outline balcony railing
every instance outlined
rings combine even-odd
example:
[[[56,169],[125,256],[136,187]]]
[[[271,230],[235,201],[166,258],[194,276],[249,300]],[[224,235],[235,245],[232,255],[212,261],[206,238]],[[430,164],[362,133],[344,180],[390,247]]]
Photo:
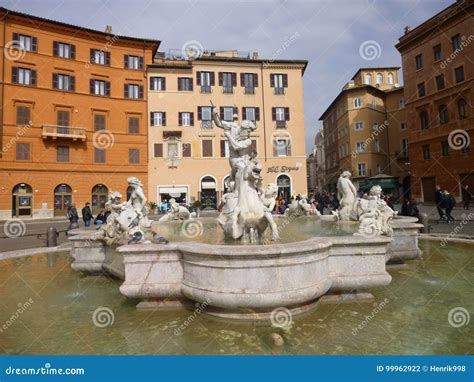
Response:
[[[244,94],[248,94],[251,95],[255,94],[255,88],[253,87],[245,87],[244,92]]]
[[[285,88],[283,87],[275,87],[274,90],[274,94],[279,95],[284,95],[285,93]]]
[[[276,128],[285,128],[287,127],[286,122],[286,120],[277,120],[276,123]]]
[[[209,85],[201,85],[200,92],[203,93],[211,93],[212,91],[212,87]]]
[[[211,129],[212,127],[212,121],[210,120],[202,120],[201,123],[201,128],[206,129]]]
[[[222,90],[224,94],[232,94],[234,93],[233,86],[223,86]]]
[[[74,140],[74,141],[79,139],[85,141],[87,137],[85,128],[77,127],[64,126],[54,125],[47,125],[43,124],[43,128],[42,137],[46,138],[50,137],[54,139],[61,138],[65,138]]]

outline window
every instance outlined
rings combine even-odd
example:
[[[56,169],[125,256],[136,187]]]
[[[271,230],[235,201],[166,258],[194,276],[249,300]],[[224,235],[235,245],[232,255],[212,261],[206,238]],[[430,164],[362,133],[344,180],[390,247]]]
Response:
[[[232,122],[233,120],[233,115],[236,114],[236,111],[234,107],[221,107],[220,110],[220,118],[224,120],[225,121]]]
[[[166,147],[166,157],[169,158],[179,158],[179,152],[178,143],[175,141],[171,141],[173,142],[167,142]]]
[[[150,115],[150,120],[151,126],[166,126],[166,112],[151,112]]]
[[[435,77],[435,78],[437,89],[437,90],[441,90],[444,89],[445,85],[444,79],[444,75],[442,74],[439,75]]]
[[[417,85],[418,92],[418,96],[421,97],[425,96],[426,94],[425,83],[423,82]]]
[[[429,119],[428,112],[426,111],[421,111],[420,114],[420,125],[421,129],[427,129],[429,126]]]
[[[380,163],[377,163],[376,168],[376,170],[377,174],[381,174],[382,172],[382,167]]]
[[[212,157],[213,155],[213,153],[212,140],[208,140],[204,139],[206,140],[202,140],[202,156],[205,157]]]
[[[286,128],[286,122],[290,120],[289,108],[287,107],[275,107],[273,108],[272,109],[272,120],[277,122],[276,123],[276,127],[279,128]]]
[[[165,91],[166,89],[166,78],[164,77],[157,77],[153,76],[155,77],[150,77],[150,90],[153,91]]]
[[[360,108],[362,106],[362,102],[361,98],[358,97],[354,99],[354,107],[356,108]]]
[[[56,89],[66,91],[74,91],[75,89],[75,77],[73,76],[61,74],[53,73],[53,88]]]
[[[401,141],[401,156],[406,158],[407,156],[408,158],[408,140],[407,138],[403,138]]]
[[[370,73],[366,73],[368,74],[365,74],[364,81],[364,83],[370,85],[372,82],[372,75]]]
[[[106,128],[106,116],[103,114],[95,114],[94,117],[94,130],[96,131],[105,130]]]
[[[130,55],[124,55],[124,68],[133,69],[143,69],[143,57],[136,56]]]
[[[16,109],[16,124],[19,125],[28,125],[30,124],[31,116],[31,108],[28,106],[17,106]]]
[[[194,113],[188,112],[179,112],[178,115],[179,122],[179,126],[193,126],[194,124]]]
[[[101,80],[91,79],[90,82],[90,94],[105,96],[110,96],[110,82]]]
[[[200,88],[201,93],[211,93],[212,89],[212,86],[214,86],[215,79],[215,75],[214,72],[197,72],[197,84],[201,86],[201,90]]]
[[[90,49],[90,62],[94,64],[105,65],[110,65],[110,52],[107,52],[102,50],[94,49]]]
[[[241,86],[244,87],[244,93],[247,94],[255,94],[255,89],[258,85],[258,75],[253,73],[241,73]]]
[[[285,88],[289,87],[288,86],[288,78],[287,74],[270,74],[271,87],[274,87],[275,91],[275,94],[281,95],[285,93]]]
[[[407,126],[408,125],[404,122],[400,123],[400,129],[402,130],[406,130]]]
[[[182,156],[185,157],[191,157],[191,144],[189,143],[183,143],[182,146]]]
[[[363,122],[356,122],[354,126],[355,126],[355,130],[362,130],[364,126],[363,127]]]
[[[18,49],[26,51],[37,52],[37,38],[35,37],[30,36],[16,33],[13,33],[13,40],[14,44],[13,46]]]
[[[244,120],[249,120],[255,122],[260,120],[260,111],[258,107],[243,107],[242,110],[242,115]]]
[[[464,70],[463,66],[461,66],[454,69],[455,81],[457,83],[464,81],[465,77],[464,76]]]
[[[178,80],[178,91],[193,91],[193,83],[192,78],[184,77],[179,77]]]
[[[441,148],[442,156],[444,157],[449,156],[449,146],[448,141],[442,141],[441,144]]]
[[[139,164],[140,161],[139,156],[139,149],[129,149],[129,164]]]
[[[53,55],[57,57],[59,57],[71,59],[75,59],[75,46],[70,44],[54,41],[53,44]]]
[[[29,69],[25,68],[16,67],[12,67],[12,82],[15,83],[25,85],[36,85],[36,70]]]
[[[212,128],[211,112],[212,114],[211,107],[198,107],[198,118],[201,122],[201,128],[209,129]]]
[[[380,153],[380,142],[377,138],[375,141],[374,139],[374,151],[378,153],[379,151]]]
[[[435,62],[440,60],[442,59],[442,55],[441,44],[439,44],[433,47],[434,60]]]
[[[382,73],[377,73],[376,78],[376,83],[379,84],[383,84],[383,77]]]
[[[70,112],[65,110],[58,110],[57,113],[57,125],[59,126],[63,126],[67,127],[70,126]]]
[[[402,97],[399,101],[399,108],[401,109],[405,107],[405,101]]]
[[[358,176],[366,176],[366,164],[364,163],[359,163],[357,164]]]
[[[460,34],[457,34],[451,38],[452,46],[452,48],[453,52],[461,48],[461,38]]]
[[[156,143],[158,144],[154,144],[154,157],[163,157],[163,144],[161,143]]]
[[[420,54],[416,56],[415,59],[416,70],[419,70],[423,68],[423,56],[424,55]]]
[[[125,84],[124,87],[124,97],[130,99],[143,99],[143,85],[133,84]]]
[[[365,151],[365,146],[364,142],[356,142],[356,153],[361,153]]]
[[[423,145],[422,148],[422,155],[424,160],[429,160],[430,158],[430,146],[428,145]]]
[[[230,155],[229,150],[229,142],[226,140],[221,140],[220,145],[220,153],[221,157],[227,157],[227,159]]]
[[[131,134],[139,134],[140,126],[139,128],[140,123],[140,119],[137,117],[129,117],[128,120],[128,132]]]
[[[461,98],[457,103],[458,111],[459,118],[460,120],[468,118],[467,104],[465,100]]]
[[[387,78],[387,80],[388,84],[393,85],[394,83],[394,75],[392,73],[388,73]]]
[[[68,162],[70,161],[69,150],[69,146],[57,146],[57,161],[60,162]]]
[[[439,120],[440,126],[449,122],[449,115],[447,107],[443,104],[444,105],[440,105],[439,108],[438,112]]]
[[[106,161],[106,150],[102,148],[94,148],[94,162],[97,163],[105,163]]]
[[[222,86],[222,89],[223,93],[228,94],[232,94],[233,92],[233,87],[236,86],[236,73],[219,72],[219,86]]]
[[[16,160],[30,160],[30,144],[28,143],[17,143],[16,146]]]
[[[274,152],[275,156],[280,157],[282,157],[291,156],[290,147],[290,141],[287,139],[277,139],[274,141],[274,145],[275,149]]]

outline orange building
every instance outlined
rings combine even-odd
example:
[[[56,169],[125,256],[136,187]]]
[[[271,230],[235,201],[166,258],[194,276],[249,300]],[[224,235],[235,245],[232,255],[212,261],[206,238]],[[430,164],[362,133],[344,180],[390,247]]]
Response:
[[[3,53],[0,63],[1,82],[0,139],[0,219],[15,217],[42,217],[65,216],[67,204],[74,202],[79,207],[91,201],[94,213],[103,208],[109,190],[121,191],[124,197],[127,191],[126,177],[137,176],[147,188],[147,88],[146,65],[152,61],[161,41],[114,35],[109,27],[105,33],[20,13],[0,8],[0,39]]]

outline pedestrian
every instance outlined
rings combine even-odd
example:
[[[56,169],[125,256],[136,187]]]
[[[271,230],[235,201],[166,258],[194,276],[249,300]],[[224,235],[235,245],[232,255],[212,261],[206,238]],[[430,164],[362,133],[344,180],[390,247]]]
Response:
[[[100,211],[98,215],[96,217],[94,221],[94,224],[97,225],[101,225],[105,223],[105,220],[104,211]]]
[[[466,184],[462,190],[462,193],[463,209],[469,210],[470,200],[471,202],[472,197],[472,193],[468,190],[469,186],[467,185]]]
[[[435,196],[435,202],[439,216],[439,220],[441,221],[446,220],[445,211],[444,213],[443,207],[444,195],[439,185],[436,185]]]
[[[420,219],[420,213],[416,203],[415,199],[411,198],[409,204],[410,204],[409,211],[410,215],[408,216],[418,217],[416,218]]]
[[[402,203],[401,210],[401,216],[410,216],[410,200],[409,202],[408,198],[404,198]]]
[[[451,216],[451,212],[454,207],[456,202],[455,201],[454,197],[446,190],[444,192],[444,196],[443,207],[444,205],[447,221],[448,222],[456,220]]]
[[[68,208],[67,217],[70,223],[66,231],[67,234],[71,229],[78,228],[78,222],[79,218],[77,210],[74,203],[71,203]]]
[[[84,226],[86,227],[90,227],[91,221],[93,218],[92,212],[90,207],[90,203],[88,202],[86,202],[84,207],[82,209],[82,217],[84,222]]]

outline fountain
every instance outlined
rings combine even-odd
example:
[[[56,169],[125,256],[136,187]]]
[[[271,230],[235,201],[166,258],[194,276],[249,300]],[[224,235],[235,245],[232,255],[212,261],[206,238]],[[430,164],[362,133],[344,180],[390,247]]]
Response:
[[[130,200],[122,205],[116,192],[111,194],[109,204],[112,212],[105,227],[97,233],[78,229],[70,239],[73,243],[73,269],[82,272],[108,272],[124,280],[119,290],[124,296],[141,300],[137,307],[154,308],[186,306],[194,302],[206,304],[206,314],[235,319],[268,319],[274,309],[283,307],[296,314],[310,310],[324,300],[366,298],[372,296],[366,290],[391,283],[391,277],[386,269],[386,263],[417,258],[421,253],[418,247],[418,233],[422,225],[410,218],[399,218],[380,197],[381,189],[372,187],[368,200],[357,198],[348,172],[342,173],[338,187],[342,207],[328,220],[313,212],[305,201],[294,203],[287,215],[277,218],[272,215],[277,188],[273,183],[264,189],[262,183],[261,166],[252,150],[249,135],[256,127],[251,121],[243,121],[241,125],[220,120],[217,114],[213,113],[214,123],[221,128],[229,141],[231,170],[227,194],[223,195],[224,208],[210,229],[209,220],[198,218],[176,205],[172,207],[172,211],[158,222],[149,222],[146,200],[140,181],[131,177],[128,183],[134,187]],[[223,235],[216,243],[216,237]]]

